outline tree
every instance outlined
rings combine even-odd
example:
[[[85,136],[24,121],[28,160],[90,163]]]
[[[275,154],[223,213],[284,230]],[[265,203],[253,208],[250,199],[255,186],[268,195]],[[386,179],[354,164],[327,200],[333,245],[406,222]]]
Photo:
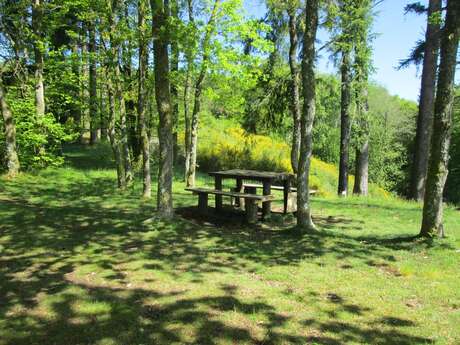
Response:
[[[97,130],[100,130],[100,119],[98,115],[97,83],[97,65],[96,56],[97,50],[96,41],[95,26],[93,22],[89,22],[87,28],[88,26],[89,40],[88,48],[89,58],[89,98],[90,132],[90,144],[94,145],[97,141],[100,134]]]
[[[143,197],[147,198],[151,198],[151,186],[150,163],[150,141],[148,132],[146,104],[146,76],[148,65],[148,37],[146,27],[147,0],[138,0],[138,24],[139,46],[139,54],[138,93],[138,105],[137,107],[141,141],[143,175]]]
[[[43,20],[43,6],[44,8],[43,0],[34,0],[32,7],[32,17],[33,41],[35,60],[35,93],[36,113],[37,117],[43,117],[45,113],[44,81],[44,42],[42,30]]]
[[[109,107],[108,134],[116,164],[118,188],[126,188],[126,173],[123,161],[123,155],[121,137],[118,124],[120,120],[120,114],[123,110],[124,102],[120,86],[120,75],[118,59],[120,47],[117,32],[118,20],[119,2],[108,0],[105,2],[107,15],[107,29],[108,42],[104,45],[106,58],[105,69],[107,73],[105,82],[106,84]],[[117,99],[119,103],[117,107]]]
[[[427,17],[427,27],[425,37],[421,83],[419,107],[416,136],[410,185],[410,197],[419,201],[423,199],[424,194],[430,147],[430,141],[433,123],[433,118],[436,78],[437,65],[440,41],[440,22],[439,18],[442,4],[442,0],[430,0]]]
[[[340,55],[341,94],[340,101],[340,143],[339,166],[338,196],[344,196],[348,195],[349,157],[351,130],[351,111],[353,78],[352,71],[352,55],[358,35],[355,35],[355,27],[358,22],[356,5],[354,0],[342,0],[337,4],[333,2],[329,5],[327,25],[333,33],[332,44],[331,44],[333,56]]]
[[[368,194],[369,149],[369,137],[370,133],[368,101],[368,78],[371,67],[371,50],[369,42],[372,38],[369,33],[372,22],[372,0],[356,0],[355,4],[356,16],[356,23],[353,28],[357,37],[354,49],[355,97],[357,121],[356,151],[355,168],[355,181],[353,189],[353,194],[367,196]]]
[[[10,108],[7,102],[6,97],[5,91],[3,85],[2,76],[0,72],[0,109],[2,114],[4,125],[5,135],[6,157],[6,163],[8,171],[8,176],[14,177],[18,174],[20,167],[19,159],[16,148],[16,129],[12,113]]]
[[[454,98],[454,89],[455,73],[457,62],[457,54],[460,35],[460,2],[456,0],[448,0],[445,23],[442,34],[441,43],[439,72],[434,112],[434,122],[431,145],[424,202],[422,223],[420,235],[424,237],[433,237],[437,235],[444,236],[443,223],[443,192],[448,172],[449,152],[452,124],[452,110]]]
[[[297,173],[298,168],[300,145],[300,114],[299,79],[299,75],[297,63],[298,36],[297,33],[297,17],[296,13],[298,8],[298,3],[295,1],[289,4],[287,11],[289,18],[289,34],[290,40],[289,57],[289,61],[291,77],[291,84],[290,91],[291,95],[290,100],[290,106],[293,119],[292,141],[291,154],[291,165],[294,173]]]
[[[306,0],[305,23],[306,24],[303,41],[302,75],[304,103],[300,121],[301,123],[301,132],[299,160],[297,182],[297,190],[298,194],[297,203],[297,225],[302,231],[315,230],[315,226],[312,220],[311,211],[311,206],[309,198],[309,182],[310,164],[312,149],[312,134],[315,112],[315,94],[316,90],[315,75],[314,71],[316,54],[315,49],[315,42],[318,25],[318,14],[319,0]]]
[[[169,4],[169,0],[151,0],[152,20],[152,29],[154,53],[155,96],[159,115],[158,133],[159,141],[159,166],[157,196],[157,207],[159,215],[168,218],[172,217],[173,213],[172,187],[173,175],[173,124],[170,89],[168,48],[169,42],[168,32]]]
[[[201,95],[203,87],[203,83],[208,69],[208,65],[210,57],[210,43],[215,27],[215,23],[218,10],[220,4],[220,0],[214,0],[214,5],[212,9],[210,17],[206,26],[203,40],[200,48],[203,52],[201,66],[195,85],[194,102],[191,120],[190,141],[189,153],[190,161],[188,165],[189,170],[186,173],[186,182],[187,186],[193,186],[195,183],[196,163],[197,155],[198,133],[198,127],[199,115],[201,108]]]

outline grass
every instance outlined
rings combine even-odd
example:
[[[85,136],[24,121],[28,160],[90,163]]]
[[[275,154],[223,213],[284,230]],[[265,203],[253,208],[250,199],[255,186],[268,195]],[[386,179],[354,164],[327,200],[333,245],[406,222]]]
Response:
[[[313,203],[315,220],[321,230],[315,234],[300,236],[289,227],[289,218],[278,220],[283,226],[246,227],[235,222],[217,226],[203,221],[178,217],[170,222],[158,220],[144,222],[154,215],[154,202],[140,199],[140,182],[121,194],[116,188],[115,173],[110,162],[104,158],[111,155],[100,148],[71,148],[68,166],[21,175],[15,181],[0,179],[0,344],[344,344],[460,344],[460,298],[459,283],[460,213],[453,208],[447,208],[445,214],[447,239],[430,243],[414,240],[410,237],[418,232],[421,213],[420,204],[397,200],[316,198]],[[174,185],[176,207],[186,207],[197,204],[195,198],[184,192],[182,182]]]

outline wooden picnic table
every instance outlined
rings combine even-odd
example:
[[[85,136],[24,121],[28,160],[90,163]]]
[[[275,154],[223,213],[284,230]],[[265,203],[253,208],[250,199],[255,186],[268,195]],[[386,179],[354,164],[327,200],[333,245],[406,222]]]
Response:
[[[251,170],[234,169],[230,170],[220,171],[214,172],[210,172],[209,175],[214,177],[215,181],[215,190],[222,190],[222,179],[236,179],[236,191],[240,192],[244,191],[243,181],[245,180],[262,182],[263,188],[263,195],[270,195],[272,185],[276,183],[281,183],[283,187],[284,210],[286,214],[289,194],[291,190],[291,182],[294,176],[293,174],[287,173],[283,173]],[[267,219],[270,217],[271,209],[271,201],[265,201],[262,206],[263,219]],[[222,209],[222,195],[215,194],[215,206],[218,211]]]

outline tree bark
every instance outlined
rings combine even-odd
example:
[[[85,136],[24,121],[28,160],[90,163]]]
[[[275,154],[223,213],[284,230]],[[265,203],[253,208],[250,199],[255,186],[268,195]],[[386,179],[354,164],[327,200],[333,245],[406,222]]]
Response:
[[[173,77],[171,85],[172,110],[173,114],[173,133],[174,161],[177,162],[178,144],[178,130],[179,108],[179,93],[178,86],[179,56],[180,54],[178,40],[174,39],[171,43],[171,70]],[[178,0],[172,0],[171,9],[171,15],[175,20],[179,20],[179,7]]]
[[[362,144],[356,149],[356,158],[355,165],[356,163],[355,172],[355,181],[353,190],[353,194],[364,196],[368,196],[368,177],[369,155],[369,140],[366,138]]]
[[[107,77],[107,83],[106,81],[107,89],[109,106],[109,110],[108,133],[109,139],[115,160],[117,172],[117,180],[118,188],[122,189],[126,187],[126,179],[124,167],[122,158],[121,147],[116,131],[116,112],[115,93],[113,84],[112,79],[115,75],[113,73]]]
[[[43,11],[43,4],[42,0],[34,0],[32,7],[32,25],[34,36],[33,42],[35,59],[35,97],[36,113],[37,117],[43,117],[45,113],[44,83],[43,70],[44,72],[44,58],[43,53],[44,43],[42,40],[42,33]]]
[[[298,40],[296,22],[296,7],[291,7],[288,9],[289,23],[289,34],[290,38],[289,59],[291,78],[291,94],[290,105],[293,118],[292,144],[291,151],[291,165],[294,173],[298,172],[299,155],[300,147],[300,115],[299,84],[299,74],[297,62],[297,56]]]
[[[207,72],[208,62],[210,56],[209,47],[212,34],[215,28],[215,20],[220,2],[222,0],[215,0],[213,8],[208,22],[206,26],[206,31],[201,48],[203,52],[203,55],[201,67],[195,86],[194,104],[191,121],[190,144],[190,157],[189,170],[186,177],[186,186],[194,186],[195,182],[197,152],[198,134],[198,127],[199,115],[201,108],[201,95],[203,86],[203,82]]]
[[[433,118],[436,78],[437,65],[440,41],[440,23],[431,21],[432,15],[441,11],[442,4],[442,0],[430,0],[429,3],[424,55],[421,83],[419,109],[415,142],[410,191],[410,197],[418,201],[423,200],[429,156],[431,134],[433,125]]]
[[[93,145],[98,141],[99,137],[98,132],[100,128],[100,118],[98,112],[97,84],[96,51],[96,45],[95,28],[93,23],[88,23],[89,43],[88,48],[89,56],[89,103],[90,135],[90,144]]]
[[[120,70],[120,65],[116,61],[115,72],[115,83],[116,97],[118,102],[120,125],[120,142],[125,175],[126,179],[126,184],[130,184],[133,180],[133,174],[131,165],[131,161],[128,138],[127,125],[127,121],[126,104],[123,92],[123,82]],[[120,54],[122,53],[118,49],[118,60],[119,62],[121,58]]]
[[[460,2],[456,0],[448,0],[445,24],[442,35],[439,72],[434,114],[434,121],[428,170],[424,203],[422,225],[420,235],[426,237],[433,237],[437,235],[444,236],[443,223],[443,192],[448,172],[449,150],[452,126],[452,110],[454,98],[454,90],[455,74],[457,53],[460,36]]]
[[[81,93],[81,97],[83,108],[81,112],[81,131],[80,142],[83,144],[88,144],[87,135],[90,130],[90,125],[89,100],[89,71],[88,56],[89,48],[87,30],[87,24],[83,24],[81,53],[82,57]]]
[[[169,59],[168,52],[169,38],[165,31],[160,28],[166,28],[168,23],[169,9],[169,4],[168,0],[150,0],[152,12],[152,27],[154,55],[155,92],[157,105],[159,116],[158,135],[159,139],[159,166],[157,196],[157,207],[159,215],[170,219],[173,215],[172,185],[173,179],[173,125],[171,101],[169,73]]]
[[[2,116],[3,118],[5,134],[6,160],[7,166],[8,176],[15,177],[19,172],[20,164],[16,148],[16,130],[13,115],[6,100],[6,96],[0,74],[0,103]]]
[[[108,58],[107,56],[106,66],[107,72],[106,83],[108,96],[109,108],[108,133],[111,145],[116,163],[118,187],[122,189],[126,187],[126,177],[122,151],[122,145],[120,139],[121,136],[118,132],[116,126],[119,119],[117,115],[117,111],[116,100],[123,100],[123,97],[119,95],[120,91],[120,75],[118,59],[119,59],[119,45],[117,42],[116,34],[117,30],[117,13],[119,9],[119,1],[109,1],[109,16],[108,20],[109,24],[109,32],[110,48],[107,52]],[[120,102],[119,108],[121,108],[124,102]],[[118,113],[121,113],[121,109],[118,109]]]
[[[148,49],[147,34],[145,29],[146,21],[145,23],[146,9],[147,4],[145,0],[138,0],[138,19],[139,41],[139,65],[138,88],[138,105],[137,107],[141,141],[143,175],[143,198],[151,198],[151,186],[150,163],[150,142],[148,134],[147,125],[145,100],[146,92],[145,84],[146,82],[146,75],[148,64]]]
[[[339,175],[338,190],[338,196],[347,196],[348,192],[348,176],[349,152],[351,128],[350,114],[351,96],[351,66],[350,55],[348,51],[342,51],[341,74],[341,127],[340,150]]]
[[[316,86],[314,69],[315,65],[315,42],[318,23],[318,14],[319,0],[306,0],[306,26],[304,34],[303,43],[302,75],[304,103],[301,118],[301,139],[298,170],[297,185],[297,225],[301,231],[306,231],[315,230],[316,228],[312,220],[311,210],[311,206],[309,198],[309,179],[310,165],[312,150],[312,132],[315,114],[315,100]]]
[[[185,52],[187,64],[187,68],[184,89],[184,97],[183,101],[184,105],[184,115],[185,135],[184,139],[185,155],[185,168],[184,181],[187,182],[187,177],[190,171],[190,159],[191,137],[191,132],[190,109],[189,105],[190,103],[190,93],[192,81],[191,79],[192,75],[193,67],[193,56],[190,46]],[[191,0],[187,1],[188,6],[189,18],[189,22],[194,25],[193,5]]]

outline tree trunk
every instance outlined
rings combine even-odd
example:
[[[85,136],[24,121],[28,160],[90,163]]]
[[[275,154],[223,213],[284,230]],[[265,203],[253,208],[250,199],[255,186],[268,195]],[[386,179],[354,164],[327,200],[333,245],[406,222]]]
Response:
[[[213,8],[208,22],[206,26],[206,31],[201,48],[203,52],[203,56],[202,60],[201,69],[196,82],[195,87],[194,104],[191,122],[190,143],[190,157],[189,170],[186,179],[186,186],[194,186],[195,181],[198,135],[198,127],[199,115],[201,108],[201,95],[203,86],[203,82],[206,75],[210,55],[209,48],[211,37],[215,28],[215,20],[220,2],[222,0],[215,0]]]
[[[124,96],[123,91],[123,82],[118,62],[116,62],[115,71],[115,84],[116,96],[118,103],[119,108],[120,130],[120,142],[125,175],[126,177],[126,183],[129,184],[133,181],[133,174],[131,164],[130,152],[128,139],[127,124],[127,120],[126,105]],[[118,61],[120,60],[121,56],[118,56]],[[118,50],[118,54],[120,54],[120,50]]]
[[[291,79],[291,96],[290,105],[293,118],[292,144],[291,151],[291,165],[294,173],[297,173],[298,169],[300,145],[300,112],[299,89],[299,76],[297,62],[297,56],[298,40],[296,22],[296,8],[290,7],[288,11],[289,19],[289,33],[290,37],[289,60]]]
[[[183,101],[184,105],[184,115],[185,135],[184,139],[185,155],[185,168],[184,181],[187,182],[187,177],[190,173],[190,161],[191,139],[191,135],[190,106],[190,101],[191,79],[193,71],[193,56],[190,46],[185,52],[187,64],[187,68],[184,89],[184,97]],[[192,0],[187,1],[188,6],[189,18],[189,22],[193,24],[194,23],[193,8]]]
[[[16,149],[16,130],[13,115],[8,105],[5,92],[2,81],[0,75],[0,101],[1,111],[3,119],[5,132],[6,164],[7,162],[8,176],[14,177],[19,173],[20,165],[18,155]]]
[[[189,106],[190,101],[191,75],[190,66],[192,62],[188,62],[187,67],[186,78],[184,88],[184,117],[185,135],[184,139],[185,153],[185,174],[184,179],[187,183],[187,177],[190,173],[190,159],[191,137],[191,126]]]
[[[120,75],[118,59],[119,61],[119,45],[116,37],[117,29],[117,13],[119,9],[119,1],[110,2],[109,3],[109,16],[108,20],[109,24],[109,34],[110,48],[107,52],[107,56],[106,67],[107,71],[106,82],[108,97],[109,109],[108,134],[116,163],[117,173],[118,187],[122,189],[126,187],[126,178],[124,162],[123,163],[122,146],[120,140],[121,135],[117,132],[117,123],[118,121],[116,101],[121,99],[123,100],[122,94],[120,98]],[[125,103],[120,101],[119,108]],[[120,114],[122,110],[118,109]]]
[[[366,138],[362,144],[359,144],[359,146],[356,150],[355,173],[355,181],[353,190],[353,194],[365,196],[369,195],[368,194],[368,176],[369,154],[369,140]]]
[[[147,126],[145,99],[146,91],[145,85],[146,81],[146,75],[148,64],[148,45],[145,28],[146,5],[146,0],[138,0],[138,19],[139,41],[139,65],[138,88],[138,104],[137,108],[140,131],[142,157],[143,175],[143,197],[147,198],[151,198],[151,186],[150,163],[150,147]]]
[[[351,68],[350,55],[348,51],[342,51],[341,74],[341,127],[340,150],[339,175],[338,192],[338,196],[347,196],[348,192],[348,176],[349,152],[351,128],[350,114],[351,96]]]
[[[433,125],[433,116],[437,65],[440,41],[440,23],[436,21],[431,21],[433,14],[441,12],[442,0],[430,0],[429,4],[426,35],[425,36],[425,45],[421,85],[418,117],[414,151],[410,191],[410,197],[418,201],[422,200],[424,195],[426,178],[429,156],[431,134]]]
[[[318,23],[318,14],[319,0],[306,0],[306,26],[304,34],[303,43],[302,75],[304,103],[301,118],[301,138],[297,182],[297,225],[301,231],[315,230],[316,228],[312,220],[311,211],[311,206],[309,198],[309,181],[310,163],[312,151],[312,134],[315,112],[315,100],[316,86],[314,69],[315,65],[315,42]]]
[[[174,161],[177,162],[178,144],[178,130],[179,108],[178,76],[179,68],[179,49],[178,40],[174,39],[171,43],[171,72],[173,76],[173,80],[171,84],[172,111],[173,113],[173,133]],[[171,9],[171,14],[174,20],[179,20],[179,9],[178,0],[172,0]]]
[[[433,237],[437,235],[444,236],[443,223],[443,192],[448,172],[449,150],[452,126],[452,110],[454,98],[454,87],[457,52],[460,36],[460,2],[457,0],[448,0],[445,24],[442,35],[439,72],[434,114],[434,122],[426,187],[426,192],[424,198],[423,218],[420,235],[426,237]]]
[[[43,72],[44,70],[44,59],[43,55],[44,43],[42,40],[42,32],[43,10],[43,5],[42,0],[34,0],[32,7],[32,22],[33,32],[35,36],[33,41],[35,58],[35,97],[36,113],[37,117],[43,117],[45,113],[44,82]]]
[[[169,74],[169,59],[168,52],[169,38],[165,30],[161,30],[162,27],[166,29],[168,22],[169,8],[169,0],[150,0],[152,12],[152,28],[154,52],[155,92],[159,118],[158,130],[159,144],[159,166],[157,196],[157,207],[159,215],[168,218],[173,217],[172,183],[173,181],[173,124],[171,102]]]
[[[96,45],[95,28],[93,23],[88,23],[89,43],[88,48],[89,56],[89,103],[90,135],[90,144],[93,145],[97,142],[99,138],[98,131],[100,128],[100,120],[98,112],[97,84],[96,54]]]
[[[112,79],[114,74],[107,76],[107,85],[109,108],[108,135],[116,163],[118,188],[122,189],[126,187],[126,178],[123,163],[122,157],[121,148],[116,131],[116,114],[115,95]]]
[[[80,43],[77,39],[72,46],[72,54],[73,58],[72,67],[72,72],[75,76],[75,80],[80,81],[81,58],[79,50]],[[78,104],[78,106],[74,106],[73,113],[72,111],[72,116],[77,127],[80,132],[81,130],[81,108]],[[78,100],[80,96],[80,88],[76,87],[73,93],[73,97]]]
[[[90,126],[89,101],[89,70],[88,57],[89,45],[87,39],[87,25],[83,23],[81,52],[82,58],[82,67],[81,90],[81,97],[83,108],[81,114],[81,131],[80,142],[83,144],[88,144],[87,135],[90,130]]]

